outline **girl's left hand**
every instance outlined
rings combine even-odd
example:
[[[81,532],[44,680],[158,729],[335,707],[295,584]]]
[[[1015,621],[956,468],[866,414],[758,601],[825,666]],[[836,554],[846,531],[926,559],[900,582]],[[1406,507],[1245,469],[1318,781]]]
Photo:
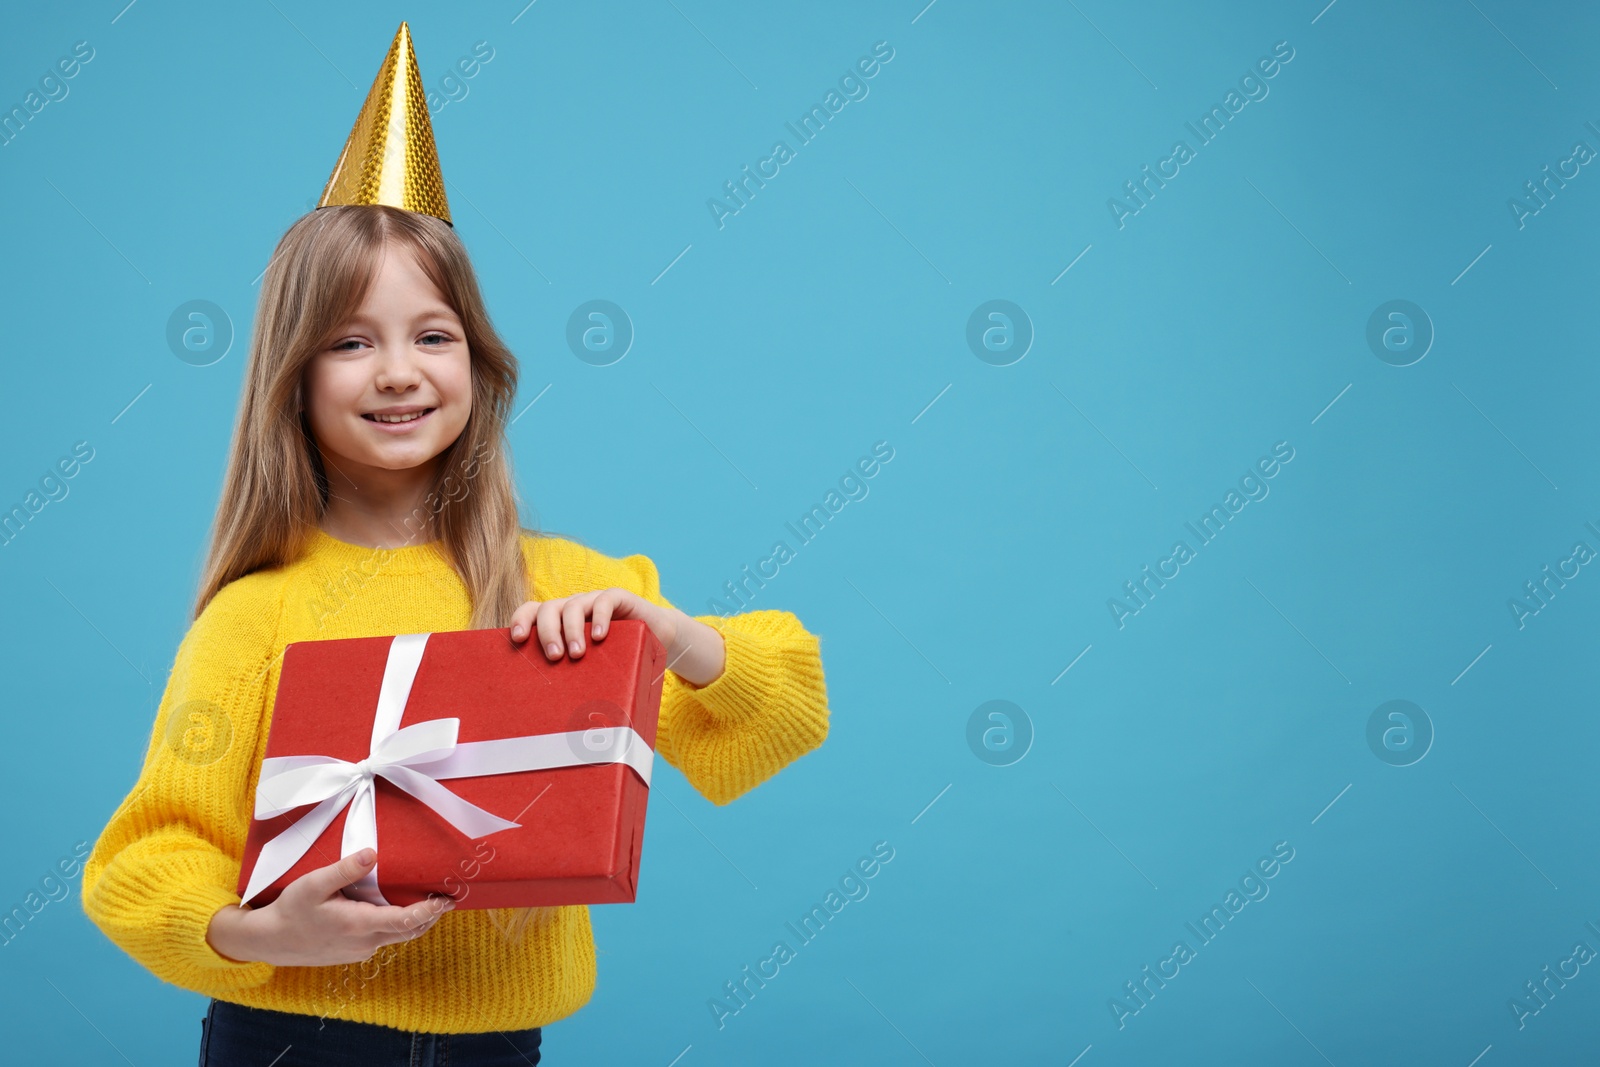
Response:
[[[590,633],[594,641],[603,641],[612,618],[636,619],[645,623],[671,656],[676,650],[681,612],[665,609],[624,588],[609,588],[542,602],[528,600],[514,612],[510,625],[511,640],[519,644],[529,636],[530,628],[536,629],[539,642],[549,660],[559,660],[564,653],[576,660],[584,654],[584,621],[591,619]]]

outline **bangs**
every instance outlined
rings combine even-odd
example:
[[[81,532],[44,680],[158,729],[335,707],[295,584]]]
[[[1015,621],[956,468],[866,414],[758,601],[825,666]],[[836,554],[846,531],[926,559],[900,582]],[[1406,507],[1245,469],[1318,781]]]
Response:
[[[462,298],[452,280],[453,274],[440,260],[448,254],[448,245],[428,229],[428,221],[414,214],[362,206],[334,206],[317,209],[297,222],[288,235],[273,266],[284,271],[288,301],[296,320],[291,328],[292,363],[302,365],[333,340],[342,325],[358,312],[376,280],[384,256],[394,250],[409,253],[459,317],[463,315]],[[289,240],[302,227],[301,240]]]

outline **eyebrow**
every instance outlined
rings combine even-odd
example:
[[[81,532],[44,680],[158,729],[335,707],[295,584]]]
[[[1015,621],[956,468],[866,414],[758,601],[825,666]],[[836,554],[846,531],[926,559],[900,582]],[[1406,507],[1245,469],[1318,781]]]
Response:
[[[458,323],[462,320],[450,307],[443,305],[436,305],[414,314],[410,322],[417,324],[433,319],[449,319]],[[358,311],[350,316],[346,321],[346,325],[356,325],[369,324],[373,321],[367,316]]]

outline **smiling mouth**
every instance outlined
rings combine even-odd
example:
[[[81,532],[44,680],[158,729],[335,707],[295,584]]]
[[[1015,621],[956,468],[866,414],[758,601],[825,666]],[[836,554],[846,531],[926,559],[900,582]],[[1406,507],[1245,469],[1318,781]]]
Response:
[[[365,420],[388,424],[400,424],[415,421],[430,414],[437,409],[430,407],[417,412],[400,415],[389,415],[368,413],[362,415]]]

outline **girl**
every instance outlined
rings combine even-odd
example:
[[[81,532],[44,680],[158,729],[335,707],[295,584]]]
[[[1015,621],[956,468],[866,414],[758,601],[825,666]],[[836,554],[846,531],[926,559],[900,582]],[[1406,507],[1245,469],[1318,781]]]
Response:
[[[540,1028],[581,1008],[595,988],[596,959],[587,906],[451,911],[449,902],[381,907],[341,895],[377,858],[369,848],[303,876],[266,907],[243,906],[235,888],[283,652],[294,641],[506,626],[512,641],[536,640],[549,660],[584,655],[586,622],[598,643],[614,618],[643,620],[668,650],[656,750],[714,804],[727,804],[823,742],[829,721],[818,640],[790,613],[770,610],[692,619],[662,597],[655,565],[642,554],[619,559],[521,526],[504,433],[517,382],[518,363],[492,327],[465,249],[448,222],[427,213],[377,203],[322,207],[299,219],[282,238],[264,277],[236,432],[191,627],[179,647],[137,782],[86,861],[82,896],[87,915],[120,947],[161,978],[212,998],[203,1028],[201,1064],[531,1064],[539,1061]]]

